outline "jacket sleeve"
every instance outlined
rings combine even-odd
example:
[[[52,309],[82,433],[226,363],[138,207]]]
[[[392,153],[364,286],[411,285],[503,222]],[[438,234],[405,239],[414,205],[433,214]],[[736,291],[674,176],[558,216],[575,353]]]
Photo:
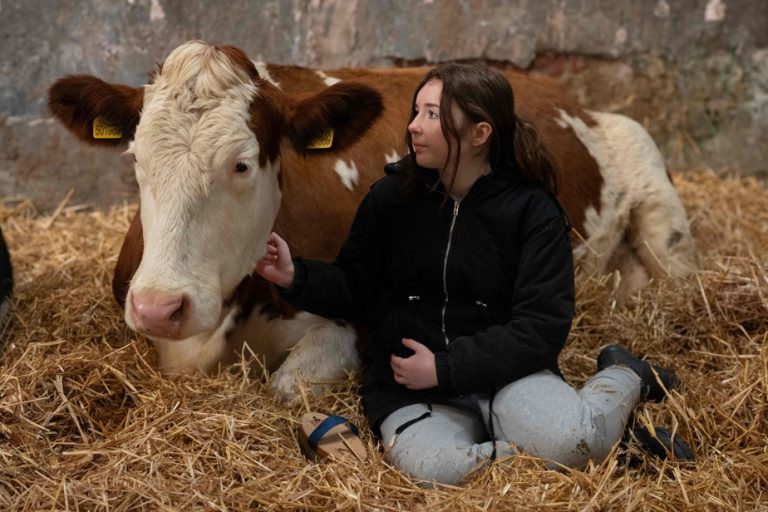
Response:
[[[381,263],[382,253],[380,249],[381,237],[379,226],[379,213],[376,206],[377,184],[363,200],[358,208],[349,234],[334,262],[330,263],[302,258],[294,258],[295,272],[294,282],[291,287],[281,292],[281,296],[296,308],[329,318],[357,319],[369,312],[378,299],[380,289]]]
[[[510,321],[504,325],[492,326],[471,336],[459,337],[449,344],[446,352],[435,354],[439,388],[446,392],[464,394],[495,389],[528,375],[546,369],[556,369],[558,355],[566,341],[574,313],[574,276],[572,255],[568,233],[569,229],[563,217],[550,217],[544,224],[536,227],[523,236],[517,276],[513,293]]]

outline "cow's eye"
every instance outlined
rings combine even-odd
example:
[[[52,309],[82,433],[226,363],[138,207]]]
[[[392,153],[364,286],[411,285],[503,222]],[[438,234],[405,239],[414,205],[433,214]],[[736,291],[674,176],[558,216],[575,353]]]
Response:
[[[235,167],[235,171],[238,173],[243,173],[248,171],[248,166],[246,163],[242,162],[238,162]]]

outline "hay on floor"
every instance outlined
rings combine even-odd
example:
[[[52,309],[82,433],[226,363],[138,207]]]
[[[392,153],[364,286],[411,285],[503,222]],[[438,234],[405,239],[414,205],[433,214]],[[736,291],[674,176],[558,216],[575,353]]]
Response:
[[[598,347],[616,341],[677,371],[686,385],[665,404],[641,404],[635,412],[639,421],[672,428],[687,440],[700,459],[694,464],[665,463],[634,450],[617,449],[603,464],[567,473],[547,471],[537,459],[522,456],[498,463],[460,488],[421,489],[387,464],[366,428],[363,437],[374,457],[364,464],[313,464],[304,459],[297,448],[296,429],[301,413],[309,408],[342,414],[364,425],[354,380],[336,383],[326,394],[290,407],[275,402],[266,381],[236,366],[214,378],[163,379],[153,368],[154,355],[146,340],[128,330],[111,296],[110,280],[119,247],[135,205],[103,213],[66,205],[52,216],[39,216],[28,202],[5,201],[0,218],[15,264],[16,286],[9,323],[1,328],[3,351],[0,363],[0,510],[132,510],[351,509],[410,510],[547,509],[750,510],[768,507],[768,344],[768,232],[768,191],[753,179],[722,179],[703,171],[674,177],[701,253],[700,270],[687,279],[652,283],[623,306],[617,307],[606,277],[579,276],[577,318],[560,364],[571,382],[579,385],[593,373]]]

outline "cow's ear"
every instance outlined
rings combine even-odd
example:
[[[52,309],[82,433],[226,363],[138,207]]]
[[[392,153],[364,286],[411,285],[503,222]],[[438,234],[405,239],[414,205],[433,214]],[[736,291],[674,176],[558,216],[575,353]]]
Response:
[[[296,151],[300,153],[327,150],[341,150],[356,142],[374,123],[384,110],[381,94],[371,87],[359,84],[342,82],[329,87],[316,95],[301,100],[294,106],[293,113],[287,127],[287,135]]]
[[[136,88],[124,85],[107,83],[95,77],[86,75],[76,75],[59,79],[50,87],[48,102],[50,110],[63,125],[84,142],[112,146],[126,145],[133,137],[143,104],[143,88]]]

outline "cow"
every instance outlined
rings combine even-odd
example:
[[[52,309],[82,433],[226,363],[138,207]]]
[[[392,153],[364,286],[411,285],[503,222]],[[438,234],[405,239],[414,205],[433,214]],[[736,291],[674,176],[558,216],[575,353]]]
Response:
[[[14,285],[12,264],[9,251],[7,247],[6,242],[1,229],[0,230],[0,333],[4,331],[6,317],[9,309],[10,300]]]
[[[158,355],[158,366],[166,373],[210,372],[238,360],[244,349],[259,355],[272,374],[271,383],[280,399],[295,400],[300,380],[312,383],[338,379],[359,366],[355,328],[343,321],[292,310],[266,282],[252,272],[271,230],[278,232],[298,255],[331,261],[343,242],[358,203],[383,172],[384,165],[405,155],[404,133],[412,107],[410,99],[427,68],[314,70],[300,67],[252,62],[241,49],[192,41],[175,48],[143,87],[111,84],[89,75],[61,77],[49,90],[49,105],[55,117],[78,138],[90,144],[120,147],[135,160],[135,172],[140,192],[139,207],[122,244],[112,286],[130,328],[151,338]],[[515,72],[505,72],[516,94],[516,110],[523,121],[535,127],[561,178],[558,198],[573,225],[574,255],[586,271],[620,274],[620,293],[629,294],[653,277],[684,275],[693,265],[694,251],[685,211],[667,175],[662,158],[651,138],[639,124],[621,115],[587,111],[572,101],[554,81]]]

